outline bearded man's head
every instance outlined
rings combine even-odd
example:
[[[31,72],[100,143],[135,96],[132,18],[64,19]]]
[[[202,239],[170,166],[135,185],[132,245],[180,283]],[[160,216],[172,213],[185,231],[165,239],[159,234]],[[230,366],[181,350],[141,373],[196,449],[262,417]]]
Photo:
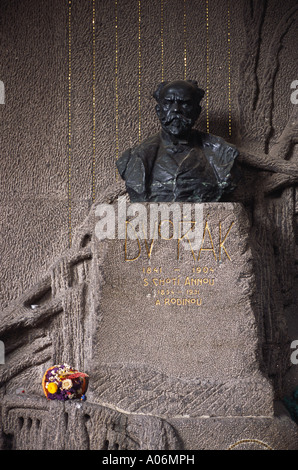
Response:
[[[189,81],[178,80],[171,82],[162,82],[152,96],[156,99],[157,103],[155,108],[163,129],[169,134],[175,137],[186,137],[200,115],[201,109],[200,102],[206,92],[199,88],[196,81],[187,80]]]

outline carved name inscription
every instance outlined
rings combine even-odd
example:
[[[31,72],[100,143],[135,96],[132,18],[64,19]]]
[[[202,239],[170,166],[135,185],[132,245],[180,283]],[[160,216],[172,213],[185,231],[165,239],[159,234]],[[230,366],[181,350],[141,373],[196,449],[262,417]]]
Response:
[[[219,221],[215,231],[213,226],[206,220],[202,222],[203,229],[199,247],[195,251],[192,242],[195,238],[194,234],[197,227],[198,221],[190,221],[188,226],[184,232],[180,231],[180,236],[175,239],[174,222],[165,218],[158,223],[158,239],[148,240],[139,238],[136,231],[132,232],[134,236],[129,238],[126,233],[124,244],[124,262],[135,262],[141,258],[155,261],[154,248],[158,242],[172,243],[172,261],[177,261],[176,267],[169,268],[169,263],[157,266],[142,266],[143,284],[147,296],[153,295],[155,306],[178,306],[182,307],[187,306],[198,307],[202,306],[205,290],[215,285],[215,273],[217,264],[225,261],[232,262],[232,251],[228,251],[229,237],[235,223],[233,220],[225,229],[225,224]],[[183,249],[189,250],[189,263],[196,263],[204,259],[214,263],[210,266],[194,264],[191,268],[189,265],[186,271],[179,263]],[[173,229],[171,233],[163,237],[162,228],[163,224],[167,224]],[[212,236],[217,231],[217,237]],[[127,226],[131,223],[126,221]]]
[[[143,278],[143,285],[149,291],[154,293],[155,301],[155,306],[172,306],[170,305],[183,306],[187,305],[194,306],[202,306],[202,296],[207,286],[215,286],[215,278],[211,276],[215,274],[215,269],[207,266],[200,267],[192,267],[189,275],[182,275],[180,267],[174,268],[169,274],[166,268],[146,266],[142,268],[142,272],[146,277]]]
[[[197,221],[189,221],[191,228],[179,237],[177,237],[177,246],[176,251],[178,261],[180,258],[181,247],[182,243],[188,244],[188,248],[191,252],[194,261],[200,261],[202,254],[206,252],[211,253],[215,260],[220,262],[225,255],[231,262],[231,258],[226,248],[227,239],[235,222],[232,221],[225,234],[223,234],[222,221],[218,223],[218,241],[213,241],[211,230],[207,221],[204,222],[204,227],[202,240],[199,248],[197,252],[194,249],[191,241],[190,234],[193,234],[197,227]],[[126,234],[124,248],[125,261],[136,261],[141,256],[142,250],[141,240],[135,232],[135,242],[136,240],[135,248],[136,250],[133,257],[129,257],[127,245],[128,245],[127,229]],[[144,240],[145,251],[149,260],[150,259],[153,251],[154,243],[156,242],[155,238],[149,241],[145,239]],[[172,220],[162,220],[159,224],[158,229],[159,240],[170,241],[175,240],[174,233],[168,238],[162,237],[161,228],[163,223],[173,224]],[[126,221],[126,225],[130,225],[130,221]]]
[[[146,238],[143,234],[142,224],[137,224],[127,217],[127,223],[121,239],[104,239],[98,243],[98,311],[102,319],[95,341],[98,346],[98,355],[100,363],[146,364],[168,374],[177,374],[189,378],[199,376],[212,377],[216,370],[218,375],[235,376],[243,369],[243,360],[231,361],[238,355],[243,343],[247,352],[247,337],[242,334],[246,329],[250,304],[252,271],[251,254],[248,248],[248,220],[241,204],[202,204],[202,217],[195,227],[196,219],[189,216],[176,225],[169,222],[170,218],[161,217],[151,232],[145,230]],[[254,357],[255,344],[251,345],[248,352]]]

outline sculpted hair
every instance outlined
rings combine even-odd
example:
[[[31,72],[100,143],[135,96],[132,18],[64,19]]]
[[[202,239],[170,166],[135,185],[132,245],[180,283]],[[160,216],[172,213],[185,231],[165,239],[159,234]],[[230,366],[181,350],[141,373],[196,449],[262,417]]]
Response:
[[[197,81],[193,80],[186,80],[187,83],[191,84],[195,93],[196,100],[198,106],[205,94],[205,91],[202,89],[198,87],[198,85]],[[159,103],[160,99],[160,95],[165,86],[173,82],[166,81],[162,81],[158,86],[157,89],[153,92],[153,96],[158,103]]]

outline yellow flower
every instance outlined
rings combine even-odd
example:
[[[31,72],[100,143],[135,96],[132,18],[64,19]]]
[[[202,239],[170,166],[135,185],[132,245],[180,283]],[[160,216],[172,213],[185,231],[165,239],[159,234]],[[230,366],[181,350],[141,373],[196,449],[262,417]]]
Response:
[[[55,383],[49,383],[47,387],[47,388],[49,392],[49,393],[53,394],[57,392],[58,388],[57,384]]]

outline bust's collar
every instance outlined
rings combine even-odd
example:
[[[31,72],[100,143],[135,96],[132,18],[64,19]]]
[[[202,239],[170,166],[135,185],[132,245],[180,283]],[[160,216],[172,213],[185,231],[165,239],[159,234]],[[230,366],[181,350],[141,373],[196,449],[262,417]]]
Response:
[[[181,145],[188,146],[191,144],[192,140],[192,132],[190,133],[190,137],[187,141],[187,139],[182,139],[176,138],[173,136],[171,136],[167,133],[166,133],[164,129],[161,129],[160,134],[161,139],[166,145],[167,146],[172,146]]]

